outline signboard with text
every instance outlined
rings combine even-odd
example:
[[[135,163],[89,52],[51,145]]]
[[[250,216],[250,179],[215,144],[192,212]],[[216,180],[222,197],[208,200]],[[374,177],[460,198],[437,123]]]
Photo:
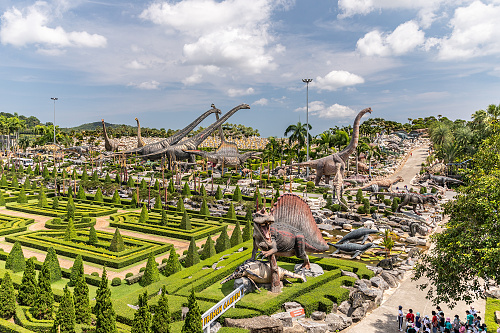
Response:
[[[210,328],[210,324],[218,318],[222,314],[232,307],[234,307],[236,302],[240,300],[244,295],[243,286],[240,286],[211,308],[202,315],[202,325],[204,332],[209,332]]]

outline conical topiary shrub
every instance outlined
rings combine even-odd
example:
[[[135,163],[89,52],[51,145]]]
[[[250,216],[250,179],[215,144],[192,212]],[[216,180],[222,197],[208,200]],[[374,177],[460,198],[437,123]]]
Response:
[[[220,200],[224,198],[223,197],[222,191],[220,187],[221,186],[217,186],[215,197],[216,200]]]
[[[103,202],[103,196],[101,188],[98,188],[96,193],[94,197],[94,201],[97,202]]]
[[[205,198],[205,196],[202,201],[202,203],[200,209],[200,215],[209,216],[210,216],[209,208]]]
[[[140,281],[140,285],[144,287],[154,282],[155,282],[159,281],[160,277],[157,263],[156,263],[154,255],[152,252],[150,252],[144,274]]]
[[[96,245],[98,243],[98,239],[96,231],[93,225],[92,227],[91,225],[89,233],[89,237],[88,244],[91,245]]]
[[[145,203],[144,203],[142,207],[141,214],[140,212],[139,222],[141,223],[145,223],[149,218],[148,210]]]
[[[115,191],[112,198],[112,203],[115,204],[120,205],[121,203],[121,199],[119,195],[118,190],[115,190]]]
[[[82,185],[80,185],[79,188],[77,195],[77,199],[84,200],[86,200],[86,196],[85,191]]]
[[[232,200],[236,202],[238,202],[242,201],[242,194],[240,189],[238,185],[236,185],[234,192],[233,190],[233,195]]]
[[[191,230],[191,225],[190,218],[186,211],[185,210],[182,218],[181,221],[179,228],[183,230]]]
[[[227,233],[227,226],[224,226],[222,231],[219,237],[216,242],[215,248],[217,253],[220,253],[225,251],[230,248],[231,248],[231,244],[230,239]]]
[[[113,252],[119,252],[124,250],[125,248],[125,246],[121,235],[118,228],[115,231],[114,235],[109,247],[109,250]]]
[[[228,209],[228,211],[225,217],[229,219],[236,219],[236,215],[233,204],[234,203],[230,203],[230,205]]]
[[[208,236],[206,241],[203,247],[203,250],[201,255],[201,259],[204,260],[209,258],[216,254],[215,245],[215,244],[211,236]]]
[[[8,256],[7,257],[5,265],[5,269],[9,269],[13,271],[14,272],[24,271],[26,266],[26,261],[20,244],[19,241],[16,241]]]
[[[154,207],[156,209],[160,209],[162,208],[162,204],[160,195],[161,194],[157,193],[155,198],[155,202]]]
[[[200,258],[198,252],[197,253],[198,250],[196,246],[194,238],[191,238],[190,244],[188,250],[184,263],[185,267],[190,267],[200,262]]]
[[[170,255],[168,261],[167,259],[167,264],[164,270],[163,269],[163,273],[165,276],[169,276],[180,271],[181,271],[182,267],[179,260],[179,255],[175,252],[175,248],[172,246],[170,251]]]
[[[252,222],[253,221],[247,220],[245,226],[243,230],[242,238],[244,242],[249,240],[252,239],[253,235],[253,231]]]
[[[179,197],[177,204],[177,206],[176,211],[179,212],[184,212],[185,210],[182,197]]]
[[[70,241],[75,238],[77,237],[77,235],[73,220],[71,217],[68,221],[67,226],[65,231],[64,240],[66,241]]]
[[[243,241],[240,225],[238,220],[236,223],[236,225],[233,231],[230,239],[231,247],[233,247],[237,245],[242,243]]]
[[[186,197],[191,196],[191,192],[187,181],[186,183],[185,181],[183,189],[181,194]]]
[[[29,202],[28,201],[25,191],[23,187],[21,187],[17,200],[17,202],[21,204]]]
[[[38,197],[38,207],[42,208],[43,207],[47,207],[48,205],[47,197],[45,193],[45,192],[43,185],[40,189]]]
[[[201,185],[200,194],[201,196],[206,197],[207,195],[206,189],[205,188],[203,184]]]

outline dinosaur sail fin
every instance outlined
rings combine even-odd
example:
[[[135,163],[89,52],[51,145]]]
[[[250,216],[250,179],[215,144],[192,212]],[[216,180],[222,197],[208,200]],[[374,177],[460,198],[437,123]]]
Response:
[[[325,242],[312,214],[310,207],[305,201],[298,196],[290,193],[284,193],[275,204],[270,214],[274,217],[275,222],[289,225],[303,232],[307,240],[311,241],[316,249],[323,252],[329,248],[328,244]]]

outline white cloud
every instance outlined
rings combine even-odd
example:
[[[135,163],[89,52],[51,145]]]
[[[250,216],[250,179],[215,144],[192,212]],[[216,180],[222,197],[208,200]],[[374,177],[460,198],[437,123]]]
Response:
[[[202,82],[205,75],[205,74],[214,75],[220,75],[220,68],[216,66],[210,65],[208,66],[196,66],[192,75],[182,80],[183,84],[188,85],[192,85],[197,84]]]
[[[129,86],[133,86],[139,89],[144,90],[157,90],[159,89],[159,85],[160,83],[154,80],[151,81],[145,82],[143,82],[138,84],[130,83]]]
[[[342,71],[332,71],[324,77],[318,77],[312,82],[310,84],[311,87],[316,87],[322,90],[334,91],[340,88],[354,85],[364,83],[364,79],[360,76],[351,73],[346,71],[340,70]]]
[[[174,32],[179,32],[184,41],[183,53],[185,64],[199,65],[206,66],[210,65],[226,69],[232,69],[253,74],[275,69],[273,53],[284,52],[284,48],[279,44],[273,45],[274,39],[270,32],[270,18],[273,11],[279,6],[286,9],[292,1],[288,0],[225,0],[220,2],[213,0],[186,0],[175,3],[169,2],[154,3],[141,13],[140,17],[162,26]],[[187,83],[199,82],[203,78],[198,73],[194,73],[193,77],[186,79]]]
[[[241,89],[234,89],[232,88],[227,91],[227,94],[231,97],[241,96],[250,95],[254,94],[254,89],[250,87],[251,88],[245,89],[247,90]]]
[[[374,8],[373,4],[373,0],[338,0],[338,6],[341,12],[339,15],[340,18],[353,16],[357,14],[365,15],[371,12]]]
[[[365,15],[377,10],[382,10],[386,9],[391,10],[427,10],[431,8],[439,8],[439,6],[445,3],[452,3],[459,0],[396,0],[398,1],[390,0],[338,0],[338,6],[341,12],[338,17],[350,17],[356,15]]]
[[[346,106],[335,104],[328,106],[326,106],[324,102],[320,101],[314,101],[309,103],[309,111],[310,115],[318,116],[320,118],[332,119],[333,118],[341,118],[350,117],[356,113],[354,110]],[[306,107],[302,107],[295,110],[296,111],[306,111]]]
[[[255,105],[267,105],[268,103],[268,99],[264,98],[262,98],[258,100],[253,103]]]
[[[10,44],[18,47],[22,47],[31,44],[36,44],[41,49],[46,48],[45,54],[53,54],[56,52],[46,52],[50,49],[69,47],[88,47],[92,48],[101,47],[105,47],[107,43],[107,39],[103,36],[96,34],[90,34],[85,31],[79,31],[67,32],[60,26],[52,28],[47,25],[51,22],[52,10],[46,2],[42,1],[37,1],[36,3],[21,10],[14,7],[4,12],[1,18],[0,40],[2,44]]]
[[[136,60],[133,60],[133,61],[125,65],[126,68],[133,69],[146,69],[147,67],[147,66],[140,62]]]
[[[443,60],[458,59],[466,59],[481,56],[486,56],[496,54],[500,54],[500,18],[500,5],[490,4],[485,4],[480,1],[476,1],[466,7],[460,7],[455,10],[454,16],[450,22],[450,26],[454,29],[450,35],[439,40],[439,58]]]
[[[357,41],[357,49],[361,54],[369,56],[378,56],[401,55],[405,54],[415,49],[416,47],[424,45],[425,41],[425,33],[421,30],[415,21],[408,21],[398,26],[392,33],[388,34],[375,30],[368,33],[362,38]]]

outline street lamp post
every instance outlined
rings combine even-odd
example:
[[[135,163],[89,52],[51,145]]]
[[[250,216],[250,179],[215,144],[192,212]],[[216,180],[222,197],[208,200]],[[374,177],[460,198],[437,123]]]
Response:
[[[306,128],[307,132],[306,139],[306,159],[308,162],[309,158],[309,131],[308,112],[308,87],[309,83],[313,81],[313,79],[302,79],[302,82],[306,83],[306,91],[307,89],[306,98],[306,113],[307,111],[306,120],[307,123]],[[309,167],[307,167],[306,170],[306,178],[310,177],[309,176]]]
[[[50,99],[54,101],[54,114],[53,131],[53,139],[54,147],[56,143],[55,124],[55,103],[58,99],[57,97],[53,97]]]

